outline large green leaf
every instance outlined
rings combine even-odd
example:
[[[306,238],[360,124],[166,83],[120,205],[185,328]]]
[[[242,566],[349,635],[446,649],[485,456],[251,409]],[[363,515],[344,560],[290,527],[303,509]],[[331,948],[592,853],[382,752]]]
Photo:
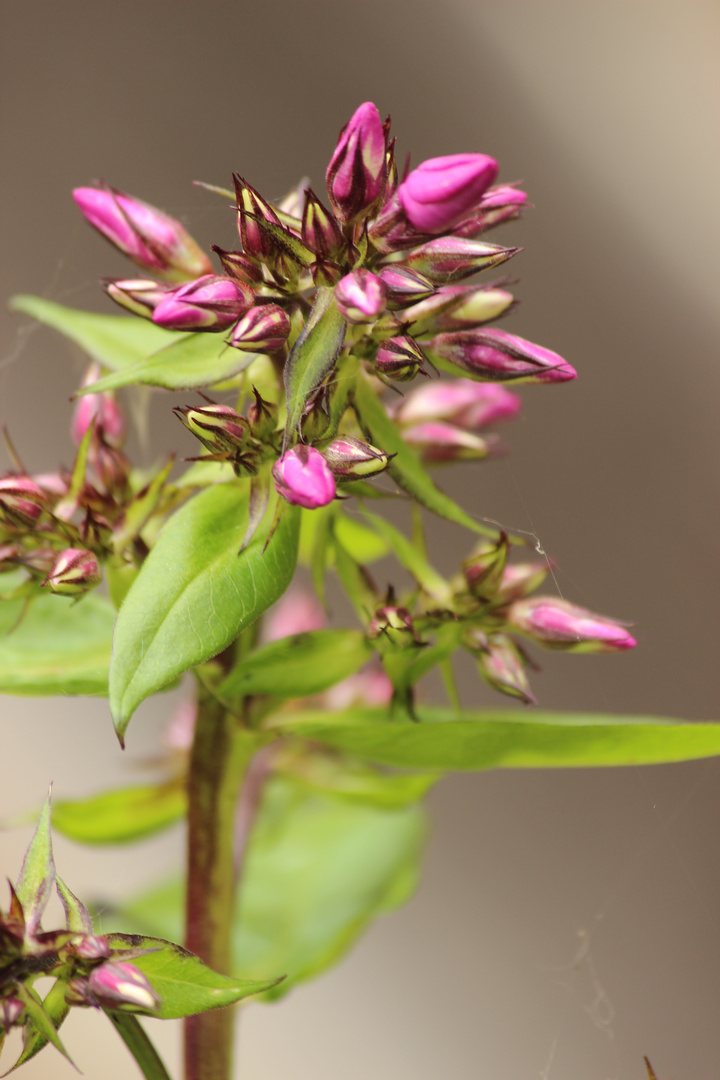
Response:
[[[108,691],[108,672],[115,612],[109,599],[92,593],[77,603],[68,598],[51,595],[34,598],[21,622],[13,629],[21,605],[16,601],[0,601],[0,692],[21,695],[106,695]]]
[[[143,972],[161,1001],[160,1009],[146,1014],[161,1019],[175,1019],[230,1005],[248,996],[266,991],[275,985],[277,979],[257,981],[237,978],[218,974],[202,962],[198,957],[179,946],[161,938],[113,933],[106,936],[112,948],[149,949],[154,951],[132,958],[132,964]]]
[[[160,784],[132,786],[100,793],[85,799],[55,801],[53,809],[53,826],[57,832],[80,843],[93,844],[113,844],[129,842],[151,835],[173,824],[184,816],[187,802],[183,783],[178,780]]]
[[[430,511],[455,523],[482,534],[496,535],[497,531],[483,525],[471,517],[453,500],[438,489],[415,452],[404,441],[397,426],[389,417],[368,380],[361,376],[357,381],[354,403],[359,423],[370,443],[393,455],[387,471],[400,487]]]
[[[386,709],[355,709],[338,715],[316,709],[295,713],[276,724],[283,731],[323,743],[369,761],[398,767],[467,770],[498,768],[618,766],[674,762],[720,755],[720,723],[685,723],[660,718],[626,717],[610,715],[501,710],[458,714],[451,709],[422,707],[417,709],[418,723],[403,719],[389,720]]]
[[[17,295],[10,302],[10,308],[24,313],[53,328],[72,340],[104,366],[114,371],[123,369],[164,348],[171,343],[189,336],[165,330],[148,320],[126,315],[103,315],[66,307],[39,297],[27,295]]]
[[[319,630],[289,636],[269,644],[251,653],[234,669],[218,688],[219,697],[226,699],[252,694],[270,694],[281,697],[304,697],[319,693],[358,671],[373,654],[373,649],[361,631],[345,630]]]
[[[287,415],[286,430],[289,437],[293,437],[299,425],[306,401],[320,386],[333,369],[344,340],[346,324],[334,300],[332,290],[321,287],[317,292],[313,309],[303,330],[292,349],[284,370],[287,405]]]
[[[181,339],[129,366],[105,376],[79,393],[84,394],[113,389],[137,383],[173,390],[182,390],[210,386],[229,378],[245,370],[257,359],[258,354],[245,352],[229,346],[221,334],[208,332],[183,335]]]
[[[143,700],[189,669],[222,651],[285,591],[295,569],[299,526],[298,508],[288,506],[265,549],[269,524],[262,525],[247,548],[238,555],[248,522],[248,494],[246,484],[229,483],[212,486],[190,500],[168,521],[129,591],[117,618],[110,672],[110,705],[121,740],[132,713]]]
[[[396,810],[379,809],[307,793],[299,786],[277,780],[268,787],[246,859],[234,932],[235,970],[246,978],[265,978],[269,972],[283,972],[288,977],[264,996],[278,998],[295,984],[317,975],[340,958],[373,918],[406,902],[417,884],[425,818],[417,806]],[[182,920],[181,885],[175,881],[126,906],[125,917],[152,931],[180,935]]]

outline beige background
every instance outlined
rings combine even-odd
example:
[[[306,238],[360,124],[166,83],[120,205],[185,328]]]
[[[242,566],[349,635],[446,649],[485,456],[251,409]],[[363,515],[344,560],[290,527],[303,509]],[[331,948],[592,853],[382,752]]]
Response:
[[[602,4],[523,0],[389,0],[250,3],[129,0],[121,4],[25,2],[1,5],[3,296],[26,290],[63,302],[106,310],[95,278],[124,271],[124,263],[82,223],[69,198],[70,188],[101,177],[184,218],[200,241],[232,246],[233,218],[221,202],[189,185],[196,177],[224,184],[236,168],[264,193],[277,197],[305,172],[319,184],[337,131],[360,101],[374,99],[414,159],[476,148],[499,157],[504,179],[523,178],[537,209],[501,236],[528,248],[513,264],[523,304],[508,327],[565,354],[581,372],[572,386],[525,389],[525,417],[506,433],[514,451],[507,461],[449,473],[445,484],[473,511],[534,532],[559,563],[558,587],[575,601],[636,622],[641,648],[623,657],[546,657],[534,683],[543,706],[644,712],[698,718],[720,716],[717,674],[718,315],[720,14],[705,0],[607,0]],[[716,1080],[720,1069],[720,868],[717,845],[720,765],[703,762],[644,770],[492,774],[447,780],[433,797],[433,827],[423,887],[409,908],[377,925],[343,967],[275,1007],[250,1007],[243,1021],[241,1071],[248,1080],[491,1078],[495,1080],[643,1080],[642,1054],[649,1054],[660,1080]],[[125,757],[116,748],[104,702],[3,700],[0,752],[0,816],[37,805],[50,778],[65,796],[135,775],[131,764],[153,749],[170,700],[145,708],[134,723]],[[2,321],[0,409],[31,469],[70,459],[67,403],[83,360],[57,338],[12,315]],[[58,865],[74,890],[131,890],[174,860],[182,839],[173,835],[121,853],[90,853],[58,840]],[[110,1080],[135,1076],[134,1066],[100,1016],[85,1014],[67,1024],[67,1042],[87,1077]],[[0,834],[0,872],[14,878],[29,829]],[[179,439],[164,396],[155,396],[152,417],[156,446]],[[466,538],[440,525],[433,543],[448,569],[462,554]],[[51,1050],[24,1071],[28,1080],[75,1075]],[[177,1060],[175,1025],[157,1026],[169,1063]],[[490,700],[468,672],[467,700]]]

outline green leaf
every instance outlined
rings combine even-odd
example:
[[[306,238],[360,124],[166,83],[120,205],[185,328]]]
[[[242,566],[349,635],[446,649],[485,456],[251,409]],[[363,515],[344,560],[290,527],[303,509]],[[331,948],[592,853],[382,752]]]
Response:
[[[77,842],[88,844],[116,844],[134,841],[161,831],[184,817],[187,802],[183,782],[172,781],[161,784],[132,786],[105,792],[85,799],[56,801],[53,810],[53,824],[56,831]]]
[[[93,933],[92,921],[88,911],[84,905],[56,874],[55,886],[66,916],[67,930],[89,935]]]
[[[65,999],[65,984],[60,980],[56,980],[44,999],[42,1005],[44,1016],[41,1020],[42,1030],[37,1026],[32,1016],[26,1023],[23,1035],[23,1049],[11,1072],[32,1058],[47,1045],[49,1040],[46,1033],[45,1019],[49,1020],[51,1027],[56,1033],[71,1010]]]
[[[264,992],[275,986],[279,979],[251,980],[222,975],[213,971],[196,956],[179,946],[161,938],[113,933],[106,936],[112,948],[149,949],[155,950],[132,959],[132,964],[142,971],[161,1000],[160,1009],[145,1014],[162,1019],[176,1019],[208,1011],[215,1008],[228,1006],[246,997]]]
[[[16,987],[16,992],[23,1002],[27,1014],[32,1024],[32,1033],[43,1040],[41,1045],[37,1047],[39,1051],[48,1041],[75,1067],[58,1034],[56,1026],[51,1017],[46,1011],[43,1003],[37,992],[22,983]],[[24,1056],[26,1048],[24,1046],[22,1058],[16,1063],[15,1069]]]
[[[5,622],[0,631],[0,692],[18,695],[107,695],[112,632],[116,614],[108,598],[92,593],[78,602],[59,596],[40,596],[32,600],[27,612],[17,628],[7,633],[17,616],[11,617],[16,602],[0,602],[0,622]],[[11,619],[2,619],[7,612]]]
[[[331,752],[321,753],[317,747],[293,741],[279,761],[278,767],[280,772],[289,774],[294,780],[335,798],[387,809],[395,809],[420,802],[444,774],[438,772],[408,773],[389,773],[381,771],[376,767],[348,761]]]
[[[265,550],[271,512],[247,548],[238,556],[248,521],[248,485],[231,483],[212,486],[190,500],[168,521],[129,591],[117,618],[110,672],[110,704],[120,740],[134,711],[141,702],[193,666],[210,659],[225,648],[284,592],[292,577],[296,563],[299,519],[296,507],[287,507]]]
[[[350,753],[361,759],[403,768],[433,768],[451,770],[472,770],[498,768],[578,767],[653,764],[709,757],[720,754],[720,723],[686,723],[660,718],[507,710],[463,712],[461,720],[453,709],[418,707],[418,723],[404,720],[389,720],[386,709],[354,709],[338,715],[314,709],[292,715],[275,724],[285,733],[298,735]]]
[[[130,366],[147,356],[188,335],[164,330],[148,320],[127,315],[103,315],[66,307],[39,297],[19,294],[11,299],[10,308],[22,312],[55,329],[72,340],[104,366],[114,371]]]
[[[354,405],[361,428],[370,442],[387,453],[395,455],[388,466],[388,472],[400,487],[430,511],[455,523],[478,533],[496,536],[497,531],[484,526],[472,518],[453,500],[438,489],[413,450],[404,442],[396,425],[388,416],[381,402],[367,379],[361,376],[357,381]]]
[[[106,1011],[106,1014],[132,1055],[145,1080],[170,1080],[170,1076],[150,1039],[138,1019],[134,1015],[117,1011]]]
[[[42,808],[34,836],[25,854],[20,874],[15,891],[23,908],[27,933],[32,936],[39,928],[41,918],[49,899],[55,883],[55,868],[52,851],[50,794],[49,793]]]
[[[235,970],[247,978],[262,978],[272,971],[284,971],[288,977],[264,996],[270,999],[279,997],[300,982],[317,975],[339,959],[375,917],[406,902],[417,884],[420,853],[424,836],[424,816],[417,806],[395,810],[380,809],[307,793],[298,785],[276,779],[267,786],[259,819],[249,843],[234,931]],[[180,932],[183,910],[181,885],[174,881],[126,907],[126,916],[149,928]]]
[[[344,340],[346,324],[335,303],[331,289],[321,288],[317,291],[313,308],[305,326],[292,349],[284,368],[284,375],[287,404],[286,435],[292,437],[298,428],[306,401],[320,386],[333,369]]]
[[[350,556],[361,564],[367,564],[375,561],[387,555],[389,548],[388,540],[374,530],[369,528],[353,517],[341,512],[336,511],[333,528],[336,537]]]
[[[229,346],[221,334],[211,332],[184,334],[181,339],[129,366],[105,376],[78,393],[82,395],[113,389],[137,383],[173,390],[180,390],[211,386],[243,371],[258,358],[258,354],[245,352]]]
[[[251,694],[269,694],[280,697],[306,697],[319,693],[358,671],[373,654],[372,648],[361,631],[347,630],[319,630],[292,635],[270,643],[248,655],[227,677],[220,685],[217,692],[220,698],[227,700]]]

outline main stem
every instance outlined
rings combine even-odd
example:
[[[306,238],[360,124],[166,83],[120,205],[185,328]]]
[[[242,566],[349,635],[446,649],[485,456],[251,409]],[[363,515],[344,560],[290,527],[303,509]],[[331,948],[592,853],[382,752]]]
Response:
[[[188,835],[186,925],[186,947],[217,972],[230,975],[232,959],[232,927],[236,890],[234,866],[234,828],[238,796],[249,761],[256,746],[256,739],[201,686],[188,782]],[[232,1073],[234,1010],[228,1008],[212,1010],[186,1019],[184,1023],[185,1080],[230,1080]]]

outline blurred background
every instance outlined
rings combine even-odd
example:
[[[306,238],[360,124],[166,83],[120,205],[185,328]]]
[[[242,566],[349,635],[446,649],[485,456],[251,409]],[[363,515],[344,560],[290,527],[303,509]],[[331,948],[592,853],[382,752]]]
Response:
[[[566,355],[581,376],[569,386],[524,388],[524,417],[505,431],[511,457],[444,473],[440,482],[472,512],[533,533],[558,564],[557,587],[575,602],[635,623],[641,646],[630,655],[579,657],[545,654],[533,686],[543,707],[718,719],[718,328],[720,12],[712,0],[607,0],[602,4],[524,0],[314,0],[256,5],[227,0],[126,0],[121,5],[25,0],[0,10],[3,170],[1,296],[28,291],[73,306],[108,311],[96,278],[126,272],[127,265],[83,223],[70,198],[70,188],[102,178],[179,216],[202,243],[233,247],[234,217],[222,200],[190,184],[195,178],[226,185],[235,169],[271,199],[307,174],[319,186],[338,131],[360,102],[370,99],[392,117],[402,160],[478,149],[500,159],[502,181],[521,180],[535,206],[522,221],[491,237],[527,248],[512,264],[522,305],[503,326]],[[720,762],[643,769],[498,773],[448,778],[434,793],[425,879],[411,906],[377,924],[340,968],[273,1007],[252,1005],[243,1013],[239,1071],[246,1080],[381,1080],[489,1077],[495,1080],[646,1080],[642,1056],[647,1053],[660,1080],[716,1080],[720,1070]],[[132,763],[153,752],[173,702],[170,694],[141,709],[124,756],[117,747],[104,700],[1,700],[0,819],[40,804],[50,779],[61,796],[76,796],[137,776]],[[0,347],[0,409],[30,470],[71,461],[68,398],[79,382],[84,358],[60,338],[6,312]],[[63,876],[80,896],[104,884],[129,894],[178,859],[183,837],[172,833],[128,851],[86,851],[58,838],[55,855]],[[135,1076],[135,1066],[102,1017],[89,1012],[68,1022],[66,1043],[87,1077],[119,1080]],[[181,447],[180,430],[160,392],[152,404],[152,445]],[[464,556],[468,538],[438,522],[432,547],[445,570]],[[14,879],[31,829],[0,833],[0,872]],[[76,1075],[51,1049],[24,1070],[28,1080]],[[178,1061],[178,1025],[152,1025],[170,1066]],[[479,705],[491,699],[468,668],[463,696]]]

